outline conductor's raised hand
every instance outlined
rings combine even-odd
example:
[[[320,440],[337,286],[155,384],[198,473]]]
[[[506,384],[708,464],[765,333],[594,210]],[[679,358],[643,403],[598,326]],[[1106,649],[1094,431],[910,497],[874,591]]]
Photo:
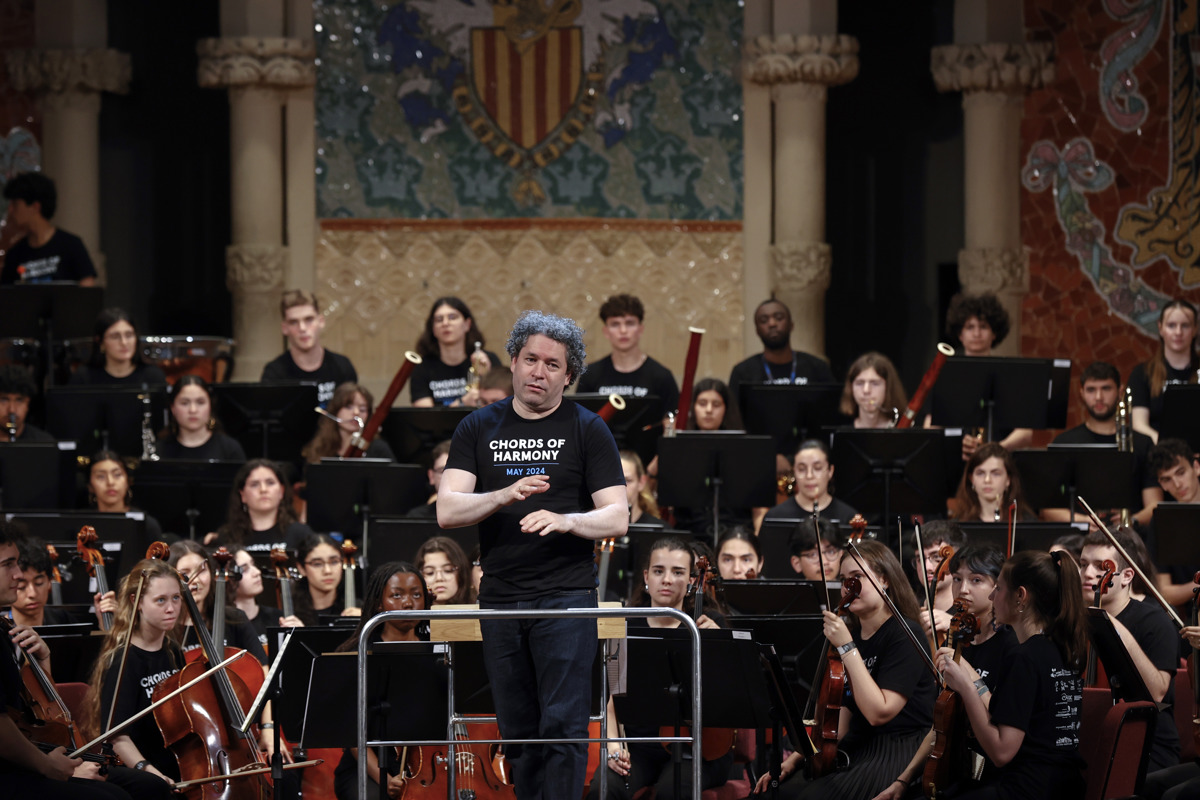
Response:
[[[521,478],[501,491],[501,505],[507,506],[526,499],[530,496],[548,491],[549,487],[549,478],[545,475],[534,475]]]

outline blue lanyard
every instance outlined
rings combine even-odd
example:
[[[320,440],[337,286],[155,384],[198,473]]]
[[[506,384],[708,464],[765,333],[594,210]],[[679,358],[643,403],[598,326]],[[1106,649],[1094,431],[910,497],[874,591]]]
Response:
[[[796,381],[796,371],[797,357],[795,352],[793,351],[790,380],[789,384],[794,385]],[[760,358],[762,358],[762,362],[766,376],[768,382],[773,382],[774,378],[768,361],[766,360],[765,355]]]

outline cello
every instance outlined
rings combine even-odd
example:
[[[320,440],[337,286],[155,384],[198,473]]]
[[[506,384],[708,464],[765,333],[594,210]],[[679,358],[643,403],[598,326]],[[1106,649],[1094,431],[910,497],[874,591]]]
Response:
[[[95,529],[91,526],[82,526],[77,535],[77,553],[84,562],[90,575],[95,579],[97,593],[102,596],[109,592],[105,567],[105,559]],[[113,612],[101,612],[99,616],[102,630],[107,631],[113,627]]]
[[[269,800],[273,789],[264,773],[270,768],[258,747],[256,726],[244,732],[245,712],[255,697],[239,673],[257,672],[259,686],[263,679],[261,666],[252,658],[248,668],[235,672],[223,670],[190,688],[153,711],[165,743],[177,759],[182,780],[176,786],[190,800]],[[204,662],[212,666],[222,662],[224,653],[204,625],[204,619],[183,577],[177,573],[182,597],[201,645]],[[152,700],[167,694],[205,670],[206,666],[198,658],[155,687]],[[217,600],[222,600],[224,568],[220,566],[217,578]],[[214,620],[223,620],[223,604],[215,607]],[[252,773],[245,776],[237,775],[243,771]]]
[[[1198,748],[1196,752],[1200,752],[1200,671],[1197,662],[1200,655],[1194,646],[1187,660],[1188,677],[1193,690],[1193,709],[1192,732],[1194,745]],[[1200,624],[1200,571],[1194,575],[1194,581],[1197,585],[1193,589],[1193,598],[1189,605],[1189,624],[1194,627]]]
[[[9,708],[9,715],[28,739],[44,752],[49,752],[61,746],[68,752],[77,751],[82,738],[70,712],[51,679],[42,668],[39,662],[21,649],[17,648],[24,662],[21,667],[22,686],[21,693],[27,708],[20,710]],[[96,748],[78,752],[78,757],[101,764],[106,767],[116,763],[116,758],[109,752],[102,752]],[[14,626],[7,617],[0,617],[0,636],[7,637]]]
[[[51,568],[51,576],[50,599],[51,604],[58,606],[63,604],[62,588],[63,576],[62,572],[59,567],[59,556],[56,546],[47,543],[46,548],[50,560]]]

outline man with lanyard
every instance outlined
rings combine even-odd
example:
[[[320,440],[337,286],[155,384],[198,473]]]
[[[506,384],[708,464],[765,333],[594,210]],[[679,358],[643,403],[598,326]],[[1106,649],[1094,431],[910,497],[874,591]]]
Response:
[[[584,372],[586,355],[581,329],[571,320],[530,310],[517,320],[506,346],[512,362],[514,396],[473,412],[456,430],[437,498],[437,519],[444,529],[478,524],[484,575],[480,592],[481,608],[503,610],[554,610],[597,606],[594,540],[625,535],[628,521],[623,471],[616,444],[602,419],[573,402],[563,402],[563,391]],[[528,620],[482,620],[483,652],[502,736],[507,739],[587,738],[591,666],[598,646],[596,620],[547,617]],[[579,796],[586,781],[586,744],[510,744],[505,750],[519,798],[553,800]]]

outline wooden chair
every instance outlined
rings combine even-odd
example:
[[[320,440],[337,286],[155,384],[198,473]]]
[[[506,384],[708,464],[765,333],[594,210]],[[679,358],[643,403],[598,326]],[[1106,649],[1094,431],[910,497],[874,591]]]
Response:
[[[702,800],[739,800],[748,796],[753,785],[747,776],[745,767],[754,761],[756,754],[756,732],[752,729],[738,729],[735,738],[733,752],[735,766],[740,766],[742,777],[737,779],[732,779],[722,786],[702,791]]]

